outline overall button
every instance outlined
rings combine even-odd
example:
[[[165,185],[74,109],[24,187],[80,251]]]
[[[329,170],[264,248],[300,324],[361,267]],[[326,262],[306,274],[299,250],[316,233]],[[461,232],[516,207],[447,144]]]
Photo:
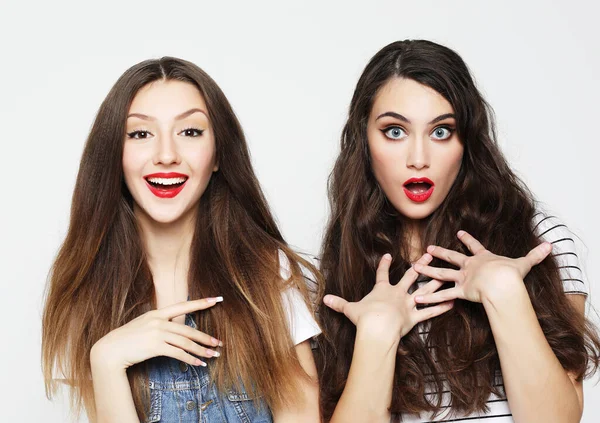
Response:
[[[186,409],[190,411],[196,409],[196,403],[194,401],[190,400],[186,402]]]
[[[179,364],[179,368],[181,371],[182,372],[186,372],[188,370],[188,366],[185,362],[181,362],[180,360]]]

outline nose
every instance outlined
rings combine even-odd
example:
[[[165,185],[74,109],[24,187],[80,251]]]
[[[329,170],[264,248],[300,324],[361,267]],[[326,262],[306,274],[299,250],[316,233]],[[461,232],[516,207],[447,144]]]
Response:
[[[179,164],[181,161],[176,142],[173,136],[167,133],[162,133],[164,134],[160,134],[155,145],[156,149],[153,162],[155,165],[162,164],[164,165]]]
[[[424,137],[411,137],[408,141],[408,149],[406,163],[407,167],[417,170],[421,170],[427,168],[429,168],[430,164],[429,139]]]

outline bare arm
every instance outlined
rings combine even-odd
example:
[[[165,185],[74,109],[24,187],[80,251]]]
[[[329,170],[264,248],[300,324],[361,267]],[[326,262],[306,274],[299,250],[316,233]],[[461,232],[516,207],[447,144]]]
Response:
[[[352,421],[357,422],[389,422],[390,418],[389,408],[392,400],[392,386],[399,338],[395,340],[388,340],[378,339],[366,330],[358,329],[354,349],[351,366],[345,388],[332,416],[331,423],[339,423]]]
[[[457,298],[483,303],[488,318],[499,355],[507,398],[516,423],[550,422],[567,423],[580,421],[583,407],[582,385],[574,380],[561,365],[544,336],[523,281],[531,267],[541,262],[551,251],[551,244],[544,243],[530,251],[526,257],[512,259],[495,255],[488,251],[472,236],[462,231],[457,235],[473,254],[471,258],[457,252],[438,247],[429,247],[428,251],[433,255],[458,266],[459,270],[433,268],[428,266],[416,266],[418,271],[428,276],[457,283],[455,287],[416,298],[419,303],[431,303]],[[585,304],[584,297],[576,295],[569,299],[583,318]]]
[[[492,330],[499,355],[506,393],[515,422],[547,422],[574,423],[580,421],[583,409],[583,391],[582,384],[569,375],[561,365],[547,341],[540,326],[526,290],[522,281],[514,281],[510,288],[498,293],[490,298],[484,298],[483,302]],[[582,316],[585,305],[585,297],[581,295],[572,295],[570,299]]]
[[[336,311],[344,313],[357,327],[357,333],[352,361],[346,385],[332,416],[331,423],[366,423],[389,422],[394,372],[399,340],[418,323],[448,311],[453,305],[452,301],[447,302],[418,311],[414,299],[415,295],[425,295],[438,289],[442,283],[437,281],[432,281],[420,288],[412,294],[408,294],[409,287],[416,281],[418,275],[411,267],[397,285],[392,286],[389,282],[389,269],[392,258],[387,255],[381,260],[377,273],[376,282],[373,291],[357,303],[348,302],[339,297],[329,295],[324,298],[325,304]],[[426,253],[418,262],[422,264],[430,263],[432,257]]]
[[[94,394],[96,409],[96,414],[95,419],[89,419],[98,423],[110,422],[139,423],[128,379],[126,373],[126,369],[108,369],[106,365],[92,348],[91,359]]]
[[[297,376],[303,398],[300,398],[296,405],[272,410],[275,423],[318,423],[321,421],[319,405],[319,393],[317,372],[309,341],[307,340],[297,345],[295,349],[300,363],[310,380],[302,375]]]
[[[202,361],[189,353],[202,357],[215,357],[214,351],[198,344],[202,344],[214,348],[221,344],[218,340],[190,327],[170,321],[175,317],[198,310],[202,310],[213,306],[222,299],[211,298],[184,302],[149,312],[114,330],[102,338],[93,346],[90,356],[96,410],[95,415],[88,412],[91,421],[99,423],[139,423],[126,371],[128,367],[156,356],[164,356],[171,357],[192,365],[203,365]]]

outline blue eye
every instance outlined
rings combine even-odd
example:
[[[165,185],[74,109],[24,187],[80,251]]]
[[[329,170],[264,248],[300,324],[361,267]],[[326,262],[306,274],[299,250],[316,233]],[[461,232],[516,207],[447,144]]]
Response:
[[[127,134],[129,138],[138,139],[144,139],[149,138],[151,134],[150,133],[149,131],[141,130],[137,130],[129,133],[127,133]]]
[[[386,137],[393,140],[398,140],[404,138],[406,135],[404,130],[400,127],[396,126],[392,126],[387,128],[383,131]]]
[[[197,137],[202,135],[204,131],[204,130],[193,128],[187,128],[180,132],[181,135],[188,137]]]
[[[451,137],[454,131],[453,129],[446,127],[436,127],[432,133],[432,137],[438,140],[445,140]]]

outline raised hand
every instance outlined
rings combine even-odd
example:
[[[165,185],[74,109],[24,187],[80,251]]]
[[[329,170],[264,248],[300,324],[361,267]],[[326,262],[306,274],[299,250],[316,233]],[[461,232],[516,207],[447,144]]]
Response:
[[[191,354],[202,357],[218,357],[221,353],[206,347],[215,347],[222,346],[221,341],[191,327],[170,321],[175,317],[212,307],[218,302],[222,301],[222,297],[215,297],[183,302],[159,309],[150,311],[134,319],[128,323],[110,332],[98,341],[92,348],[90,360],[94,363],[100,363],[101,367],[109,369],[125,369],[135,364],[157,356],[168,356],[192,365],[205,365],[207,364]]]
[[[415,283],[418,274],[412,266],[395,286],[389,283],[389,270],[391,262],[390,254],[385,254],[380,261],[376,275],[376,282],[372,291],[359,302],[349,302],[342,298],[334,295],[326,295],[323,300],[326,305],[337,312],[344,313],[356,326],[383,337],[400,338],[410,331],[418,323],[439,315],[449,310],[453,304],[451,300],[438,305],[419,310],[416,308],[415,296],[428,294],[436,291],[443,283],[436,280],[432,280],[411,294],[407,293],[410,286]],[[423,266],[430,263],[432,259],[431,254],[425,254],[416,262]]]
[[[496,255],[487,250],[479,241],[465,231],[459,231],[457,235],[461,241],[474,256],[467,256],[461,253],[436,246],[429,246],[427,250],[429,254],[445,261],[459,268],[458,270],[432,267],[427,265],[419,264],[415,265],[415,269],[418,273],[446,282],[455,282],[455,286],[448,289],[416,296],[415,300],[419,303],[425,303],[429,304],[459,299],[482,303],[484,297],[498,294],[510,287],[512,283],[521,283],[532,267],[543,261],[552,250],[551,244],[545,242],[532,249],[526,256],[514,259]]]

